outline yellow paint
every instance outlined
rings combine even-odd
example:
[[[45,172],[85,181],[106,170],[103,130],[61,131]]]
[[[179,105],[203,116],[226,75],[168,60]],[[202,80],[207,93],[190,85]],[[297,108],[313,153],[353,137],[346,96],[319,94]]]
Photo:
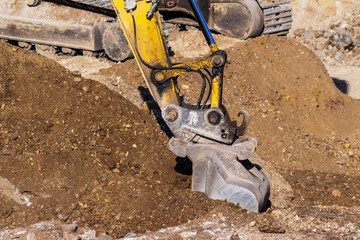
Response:
[[[148,65],[155,66],[170,67],[167,52],[165,48],[165,38],[162,27],[161,19],[159,13],[155,12],[153,16],[150,20],[145,17],[151,6],[151,1],[148,2],[143,0],[136,1],[136,7],[133,11],[136,24],[136,35],[138,55],[135,46],[133,20],[130,12],[126,11],[124,7],[125,3],[125,0],[111,0],[126,38],[127,39],[147,85],[152,95],[161,108],[166,104],[171,103],[178,104],[178,100],[171,83],[163,90],[161,95],[155,85],[151,81],[151,69],[144,65],[141,61],[139,55]]]
[[[212,83],[211,100],[211,107],[214,108],[220,108],[221,102],[221,95],[220,76],[215,76],[217,77],[213,78]]]
[[[150,64],[159,64],[163,66],[168,66],[167,61],[167,57],[165,51],[164,38],[162,34],[161,21],[158,13],[156,12],[151,20],[147,19],[146,15],[149,10],[151,6],[151,2],[141,1],[136,1],[137,7],[132,11],[136,22],[137,42],[139,52],[144,61]],[[131,14],[124,9],[125,1],[123,0],[113,0],[112,2],[115,7],[120,23],[124,31],[126,37],[133,51],[136,52],[135,49],[134,33],[133,22]]]
[[[209,46],[212,53],[213,52],[219,51],[219,50],[216,44],[213,44]]]

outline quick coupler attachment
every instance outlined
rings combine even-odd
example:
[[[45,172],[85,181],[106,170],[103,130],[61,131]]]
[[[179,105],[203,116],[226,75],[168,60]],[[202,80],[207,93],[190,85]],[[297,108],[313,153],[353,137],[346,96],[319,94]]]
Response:
[[[193,163],[192,191],[204,192],[211,199],[225,200],[232,203],[237,204],[241,207],[251,212],[261,212],[267,207],[270,190],[270,182],[259,166],[253,165],[248,159],[254,153],[257,143],[255,138],[250,137],[243,139],[239,139],[231,145],[216,143],[212,143],[206,144],[186,142],[176,138],[169,139],[168,148],[178,156],[183,157],[187,156]]]

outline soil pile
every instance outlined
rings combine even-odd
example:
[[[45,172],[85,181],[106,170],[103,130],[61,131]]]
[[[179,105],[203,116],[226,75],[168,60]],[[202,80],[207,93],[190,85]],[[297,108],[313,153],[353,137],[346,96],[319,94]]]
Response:
[[[58,64],[42,56],[4,44],[0,44],[0,107],[0,177],[0,228],[22,226],[31,224],[41,221],[58,219],[64,222],[71,223],[75,221],[81,226],[86,225],[95,229],[100,233],[108,233],[114,236],[121,236],[129,232],[142,232],[178,224],[206,213],[216,205],[227,204],[208,200],[202,194],[190,192],[189,188],[191,181],[190,176],[178,174],[173,170],[176,164],[174,155],[168,151],[165,145],[168,139],[151,116],[141,111],[119,95],[111,91],[101,84],[72,75]]]
[[[350,221],[356,226],[360,224],[360,219],[344,212],[358,212],[360,195],[359,189],[360,149],[360,106],[359,102],[341,93],[328,76],[324,67],[314,54],[296,41],[277,37],[263,37],[239,43],[227,50],[228,60],[224,78],[224,103],[232,117],[241,109],[249,111],[252,117],[248,135],[255,135],[259,141],[257,152],[265,161],[283,175],[294,190],[294,198],[285,205],[274,204],[265,214],[248,214],[236,207],[222,202],[209,200],[202,194],[189,191],[191,177],[174,172],[175,158],[165,147],[168,138],[151,116],[137,109],[130,103],[101,84],[73,75],[57,64],[43,57],[3,44],[0,48],[1,81],[0,96],[1,165],[0,172],[0,189],[12,189],[11,183],[19,189],[15,194],[1,194],[1,227],[23,225],[45,220],[58,219],[67,223],[77,221],[80,226],[86,225],[115,236],[122,236],[129,232],[143,232],[177,224],[202,216],[210,216],[220,210],[219,216],[226,216],[229,224],[242,225],[255,219],[258,231],[268,233],[308,233],[316,226],[320,232],[329,236],[354,234],[356,229],[345,228]],[[134,59],[101,71],[99,75],[113,82],[113,76],[121,76],[121,80],[133,89],[144,83]],[[179,86],[189,102],[196,102],[202,83],[190,75],[179,79]],[[325,223],[330,212],[332,217],[335,213],[342,217],[336,217],[337,227],[329,230]],[[272,191],[272,197],[283,194],[278,191]],[[179,167],[183,163],[183,159],[177,159]],[[336,205],[340,208],[322,207]],[[188,51],[195,51],[188,46]]]

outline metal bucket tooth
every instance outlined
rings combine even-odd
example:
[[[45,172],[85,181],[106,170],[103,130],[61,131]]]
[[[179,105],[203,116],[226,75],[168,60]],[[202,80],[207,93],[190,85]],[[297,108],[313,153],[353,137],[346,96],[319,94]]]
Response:
[[[251,212],[260,212],[267,207],[270,190],[270,183],[267,177],[258,166],[253,165],[248,159],[253,153],[256,147],[256,140],[252,138],[245,139],[240,142],[235,142],[232,146],[215,143],[211,144],[196,144],[185,142],[172,137],[168,145],[169,149],[179,156],[183,157],[187,155],[193,163],[193,169],[192,190],[206,193],[208,197],[212,199],[225,200],[237,204],[241,207],[246,209]]]

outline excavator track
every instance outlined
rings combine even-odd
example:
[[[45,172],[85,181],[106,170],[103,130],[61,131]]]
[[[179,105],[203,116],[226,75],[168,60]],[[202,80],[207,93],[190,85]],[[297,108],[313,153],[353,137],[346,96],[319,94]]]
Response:
[[[292,22],[292,15],[291,13],[292,9],[289,1],[283,1],[263,0],[258,0],[259,3],[264,13],[264,29],[263,33],[264,35],[268,34],[272,34],[282,36],[286,36],[291,28]]]
[[[33,7],[42,3],[56,10],[57,5],[75,9],[84,17],[80,20],[93,21],[92,25],[83,25],[73,21],[63,20],[59,17],[54,21],[42,21],[42,17],[36,17],[39,11],[35,8],[28,8],[23,0],[24,6],[20,6],[28,13],[34,11],[34,16],[28,15],[26,19],[23,14],[13,15],[4,7],[0,12],[0,21],[11,27],[0,28],[0,38],[27,49],[33,49],[45,55],[52,55],[59,53],[70,55],[80,53],[91,56],[103,56],[104,51],[113,61],[124,61],[132,56],[122,31],[116,20],[116,14],[110,0],[27,0],[28,4],[33,1]],[[207,1],[201,2],[204,11],[213,11],[213,16],[209,16],[209,27],[223,34],[243,38],[254,37],[267,34],[283,36],[287,35],[292,25],[290,0],[234,0],[229,10],[223,7],[226,3],[216,0]],[[196,21],[193,20],[185,0],[178,0],[178,6],[170,9],[163,4],[159,6],[160,12],[164,13],[164,18],[166,22],[175,24],[196,25]],[[231,22],[236,15],[243,16],[238,20],[244,22]],[[171,19],[165,18],[165,14],[175,18]],[[248,18],[252,16],[257,16],[256,20]],[[255,29],[248,32],[247,27]],[[255,20],[256,24],[248,24]],[[60,6],[57,12],[61,12]],[[245,1],[250,5],[247,7]],[[69,10],[64,8],[64,12]],[[246,6],[242,8],[237,6]]]
[[[292,24],[292,9],[290,0],[286,1],[280,0],[257,0],[264,14],[264,29],[262,33],[264,35],[271,35],[286,36],[291,28]],[[114,11],[111,0],[65,0],[62,2],[69,4],[85,8],[90,11],[96,9],[104,11]]]

